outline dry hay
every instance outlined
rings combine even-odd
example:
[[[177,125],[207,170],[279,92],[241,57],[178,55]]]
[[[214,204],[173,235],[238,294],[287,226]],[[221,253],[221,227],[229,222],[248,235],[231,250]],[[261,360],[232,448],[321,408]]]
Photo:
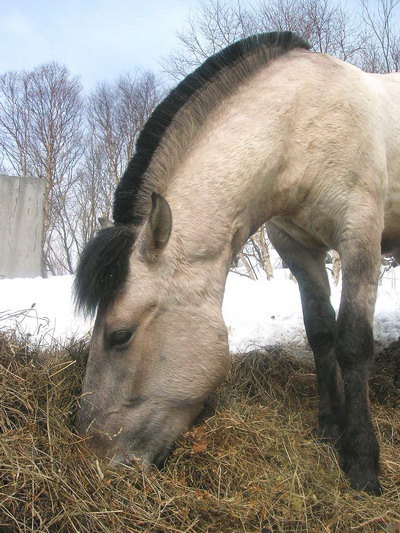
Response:
[[[297,360],[276,351],[250,356],[235,364],[230,377],[212,399],[207,411],[192,431],[182,437],[164,470],[146,473],[136,466],[119,471],[107,470],[106,465],[84,450],[81,440],[73,431],[73,417],[78,396],[86,347],[79,343],[53,353],[41,352],[4,334],[0,339],[1,384],[0,455],[0,531],[5,532],[202,532],[351,532],[400,532],[400,452],[399,418],[400,394],[393,377],[399,370],[400,344],[384,352],[372,379],[373,414],[381,444],[384,496],[374,497],[352,491],[339,468],[333,448],[314,440],[317,403],[315,377],[311,363]]]

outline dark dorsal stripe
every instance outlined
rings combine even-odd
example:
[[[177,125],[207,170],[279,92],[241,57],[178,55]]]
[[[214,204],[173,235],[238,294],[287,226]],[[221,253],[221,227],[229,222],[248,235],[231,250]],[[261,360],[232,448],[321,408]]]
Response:
[[[135,154],[131,160],[116,190],[113,211],[113,219],[117,223],[140,225],[142,213],[135,213],[136,198],[143,182],[144,175],[151,161],[153,155],[159,145],[164,134],[177,113],[190,99],[193,95],[204,87],[219,73],[225,68],[233,65],[262,47],[278,47],[277,56],[295,48],[310,48],[309,44],[297,35],[291,32],[273,32],[251,36],[236,42],[209,58],[193,72],[177,85],[161,103],[157,106],[145,125],[137,140]]]
[[[265,63],[295,48],[309,49],[309,45],[296,34],[289,32],[274,32],[253,36],[234,43],[208,59],[197,69],[183,80],[156,108],[148,120],[137,140],[135,154],[128,166],[117,188],[115,195],[113,215],[116,226],[102,230],[87,244],[80,258],[75,281],[75,298],[77,307],[91,315],[108,307],[123,288],[129,273],[129,261],[137,233],[135,227],[141,223],[143,214],[135,211],[137,199],[144,181],[144,176],[154,154],[171,122],[182,107],[187,104],[192,96],[206,86],[219,73],[225,68],[233,66],[241,60],[261,49],[275,48],[274,54],[265,54]]]

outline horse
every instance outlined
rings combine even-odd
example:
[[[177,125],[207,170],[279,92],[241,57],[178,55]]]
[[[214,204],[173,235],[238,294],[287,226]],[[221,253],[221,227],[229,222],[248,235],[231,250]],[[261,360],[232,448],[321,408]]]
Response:
[[[99,231],[81,253],[75,281],[76,307],[96,317],[76,423],[79,433],[86,435],[96,453],[108,456],[112,465],[139,462],[143,465],[163,465],[178,437],[191,426],[209,396],[225,377],[230,366],[227,332],[221,312],[225,283],[231,262],[249,237],[265,222],[271,242],[296,277],[300,290],[306,333],[315,358],[319,398],[318,432],[321,438],[338,443],[344,471],[354,489],[380,495],[379,470],[379,447],[372,423],[368,395],[368,368],[374,353],[372,324],[382,252],[400,248],[400,74],[371,74],[331,56],[312,52],[307,42],[293,32],[274,32],[256,35],[234,43],[208,59],[174,89],[153,111],[137,140],[136,151],[115,191],[112,225]],[[337,318],[330,302],[330,290],[325,265],[326,250],[337,249],[342,261],[343,289]]]

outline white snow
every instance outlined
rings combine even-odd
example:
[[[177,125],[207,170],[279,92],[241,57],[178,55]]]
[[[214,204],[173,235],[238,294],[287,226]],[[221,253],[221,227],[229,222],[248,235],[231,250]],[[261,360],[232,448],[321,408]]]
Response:
[[[31,279],[26,278],[6,279],[0,280],[0,329],[6,330],[14,329],[23,334],[30,334],[32,342],[38,342],[42,345],[47,345],[55,343],[60,343],[64,344],[70,340],[78,339],[87,334],[92,325],[81,316],[75,315],[72,299],[72,292],[73,276],[66,275],[47,278],[38,277]]]
[[[257,348],[277,346],[289,344],[304,350],[307,346],[303,323],[299,293],[297,284],[289,278],[289,271],[285,269],[275,269],[273,279],[269,281],[262,277],[255,281],[231,272],[228,277],[223,307],[223,313],[228,329],[231,352],[244,352]],[[58,276],[45,279],[41,278],[27,279],[8,279],[0,280],[0,329],[15,329],[21,333],[30,334],[32,341],[43,344],[60,343],[64,344],[70,340],[81,338],[90,331],[91,323],[80,316],[75,316],[71,296],[73,276]],[[400,310],[400,267],[385,273],[379,286],[374,325],[375,339],[384,343],[388,343],[399,338]],[[332,302],[335,309],[339,308],[340,288],[332,284]]]

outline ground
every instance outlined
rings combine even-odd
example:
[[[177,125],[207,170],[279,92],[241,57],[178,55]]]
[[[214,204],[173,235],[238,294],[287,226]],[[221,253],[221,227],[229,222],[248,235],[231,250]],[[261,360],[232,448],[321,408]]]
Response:
[[[340,469],[337,455],[333,448],[316,440],[317,391],[313,364],[308,360],[293,358],[288,348],[255,353],[236,360],[228,380],[215,394],[193,429],[181,438],[163,470],[145,473],[136,465],[121,471],[111,471],[84,448],[83,440],[74,433],[73,420],[78,398],[87,347],[83,342],[57,349],[36,349],[9,334],[1,334],[0,339],[0,395],[2,399],[0,426],[0,532],[155,532],[229,533],[242,532],[400,532],[400,342],[393,343],[379,354],[371,373],[370,385],[373,416],[381,446],[382,483],[385,492],[381,498],[352,491]]]

